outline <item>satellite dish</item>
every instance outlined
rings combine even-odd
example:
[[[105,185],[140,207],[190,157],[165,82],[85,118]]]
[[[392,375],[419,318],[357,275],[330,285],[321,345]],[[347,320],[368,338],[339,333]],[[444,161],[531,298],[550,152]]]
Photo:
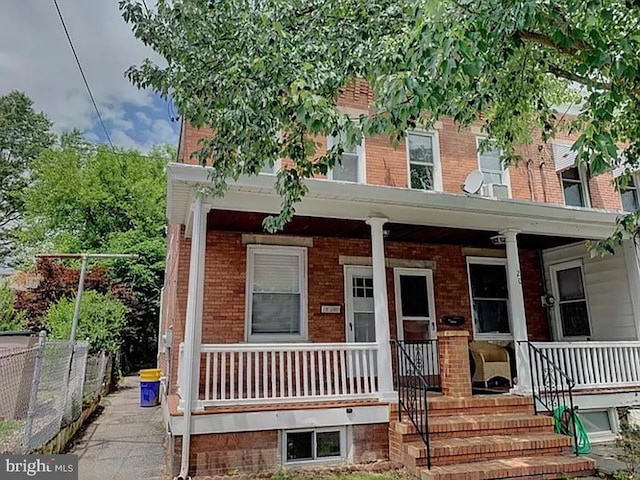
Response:
[[[481,188],[483,184],[483,176],[482,172],[478,170],[474,170],[468,174],[462,187],[463,191],[468,194],[474,194],[478,192]]]

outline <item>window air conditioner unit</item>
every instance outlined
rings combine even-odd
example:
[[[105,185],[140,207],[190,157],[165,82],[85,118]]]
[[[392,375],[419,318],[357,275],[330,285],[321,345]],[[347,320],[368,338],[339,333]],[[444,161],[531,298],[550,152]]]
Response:
[[[499,198],[509,198],[508,186],[503,184],[486,184],[481,187],[481,195],[486,197]]]

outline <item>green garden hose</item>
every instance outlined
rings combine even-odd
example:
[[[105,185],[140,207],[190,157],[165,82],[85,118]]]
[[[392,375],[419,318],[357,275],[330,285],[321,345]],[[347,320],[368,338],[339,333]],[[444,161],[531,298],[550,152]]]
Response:
[[[560,406],[555,409],[553,414],[555,427],[555,433],[574,437],[575,441],[574,449],[574,453],[583,454],[587,454],[591,452],[591,447],[588,435],[580,418],[576,411],[564,406]],[[572,417],[575,419],[576,436],[573,435],[573,426]]]

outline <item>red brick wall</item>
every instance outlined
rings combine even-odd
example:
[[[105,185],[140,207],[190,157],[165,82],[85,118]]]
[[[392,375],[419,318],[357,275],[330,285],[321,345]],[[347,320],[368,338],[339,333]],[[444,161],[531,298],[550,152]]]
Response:
[[[513,198],[564,205],[560,176],[555,171],[551,146],[539,142],[521,147],[518,152],[524,158],[520,165],[509,167],[509,173]],[[478,169],[478,163],[476,145],[476,134],[471,131],[460,131],[451,118],[444,118],[439,122],[438,131],[443,191],[453,193],[461,193],[460,186],[469,172]],[[368,184],[407,187],[407,168],[406,147],[404,141],[394,149],[386,135],[368,138],[364,142],[366,179]],[[620,210],[621,206],[619,195],[613,188],[611,172],[589,179],[590,198],[592,207],[597,208]],[[364,113],[371,112],[369,105],[372,99],[372,93],[365,81],[358,81],[344,90],[338,101],[339,106],[345,109]],[[198,148],[198,138],[212,134],[210,130],[199,131],[186,125],[181,134],[180,157],[184,163],[197,163],[197,159],[191,159],[190,154]],[[577,139],[576,135],[560,133],[557,140],[571,142]],[[326,138],[315,138],[319,144],[318,155],[324,154],[326,147]],[[283,166],[290,166],[291,162],[284,160]],[[539,133],[534,133],[534,138],[540,138]]]
[[[358,464],[367,463],[378,460],[387,460],[389,457],[389,446],[388,423],[381,424],[357,425],[352,427],[353,437],[353,447],[354,455],[353,462]]]
[[[190,475],[199,477],[209,475],[231,475],[235,473],[253,473],[262,471],[277,470],[280,465],[277,429],[267,431],[260,431],[236,433],[193,435],[191,439],[190,452]],[[179,473],[182,441],[182,437],[174,437],[173,442],[173,460],[171,468],[175,476]]]
[[[236,343],[245,341],[246,246],[242,244],[240,233],[208,231],[206,247],[202,343]],[[308,251],[308,318],[309,340],[313,342],[345,342],[344,296],[344,268],[339,263],[339,255],[371,256],[370,240],[316,237]],[[387,258],[394,258],[435,261],[434,280],[434,293],[437,319],[447,315],[462,315],[467,319],[466,324],[458,328],[473,332],[465,257],[460,246],[407,243],[403,242],[385,242],[385,254]],[[548,339],[547,321],[540,300],[543,290],[537,251],[521,250],[521,266],[527,319],[531,338],[540,342]],[[177,365],[177,346],[183,339],[188,279],[190,241],[184,238],[180,244],[180,270],[178,275],[177,300],[174,319],[174,365]],[[396,338],[395,300],[392,268],[387,268],[387,281],[391,337]],[[342,306],[340,314],[321,314],[321,304],[337,304]],[[174,368],[171,384],[175,384],[178,372]],[[453,328],[438,325],[439,330]]]
[[[231,475],[235,473],[252,473],[277,470],[282,467],[278,430],[196,435],[192,436],[190,454],[190,475],[199,477],[209,475]],[[368,463],[378,460],[389,460],[388,423],[376,424],[356,425],[352,427],[353,453],[353,463],[359,464]],[[172,441],[172,469],[174,476],[179,472],[182,437],[174,437]]]

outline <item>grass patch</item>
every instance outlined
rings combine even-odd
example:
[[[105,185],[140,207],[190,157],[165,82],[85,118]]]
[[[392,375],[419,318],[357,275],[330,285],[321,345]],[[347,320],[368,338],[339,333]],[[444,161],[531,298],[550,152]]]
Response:
[[[17,430],[21,427],[21,422],[14,420],[0,420],[0,439],[9,436],[13,432]]]
[[[322,472],[315,471],[311,472],[307,472],[299,470],[283,470],[273,475],[272,480],[401,480],[414,478],[402,471],[393,471],[381,473],[367,472],[342,473]]]

